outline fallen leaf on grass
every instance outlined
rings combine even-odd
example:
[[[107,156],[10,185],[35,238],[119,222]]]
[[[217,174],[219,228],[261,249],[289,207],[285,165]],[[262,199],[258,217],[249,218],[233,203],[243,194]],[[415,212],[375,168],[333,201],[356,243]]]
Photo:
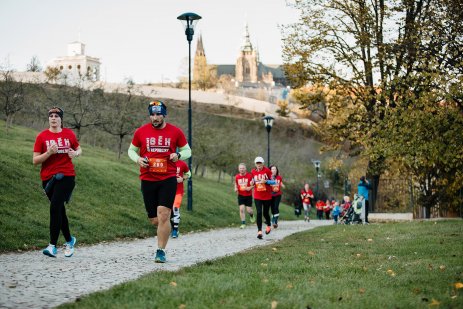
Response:
[[[418,294],[421,293],[421,289],[419,288],[414,288],[413,291],[414,294]]]
[[[373,239],[369,238],[371,239],[366,240],[369,242],[373,242]]]
[[[428,305],[431,306],[439,306],[440,304],[440,302],[433,298],[430,304]]]
[[[273,247],[275,248],[272,248],[273,251],[277,251],[277,248]]]
[[[428,268],[429,270],[433,270],[433,266],[430,264],[428,264]]]
[[[265,263],[261,263],[262,268],[263,267],[267,267],[268,265]]]
[[[274,301],[271,302],[271,309],[276,309],[278,304],[278,302],[274,300]]]
[[[396,274],[392,269],[388,269],[387,271],[387,275],[388,274],[393,277],[397,276],[396,275]]]
[[[308,254],[312,256],[316,255],[315,254],[315,252],[311,251],[309,251]]]
[[[356,254],[357,257],[361,257],[361,254],[359,253]]]
[[[292,284],[288,284],[286,287],[289,289],[292,289],[293,287],[293,285]]]
[[[439,268],[441,271],[445,271],[446,267],[447,266],[441,265],[440,264]]]
[[[180,304],[178,308],[181,309],[185,309],[186,307],[186,305],[184,304]]]
[[[460,289],[463,288],[463,283],[459,282],[455,283],[454,285],[456,289]]]
[[[170,282],[169,285],[175,287],[177,286],[177,283],[175,282]]]
[[[359,288],[359,292],[360,294],[364,294],[366,291],[367,290],[363,288]]]

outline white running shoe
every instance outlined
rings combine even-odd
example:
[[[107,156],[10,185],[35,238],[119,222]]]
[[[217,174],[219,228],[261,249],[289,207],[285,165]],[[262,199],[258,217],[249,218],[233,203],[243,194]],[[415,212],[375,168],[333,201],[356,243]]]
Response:
[[[76,239],[73,235],[70,242],[66,242],[65,244],[65,248],[64,253],[65,257],[71,257],[74,253],[74,247],[76,243]]]
[[[55,245],[50,244],[42,251],[44,255],[46,255],[50,257],[56,257],[57,253],[57,249]]]

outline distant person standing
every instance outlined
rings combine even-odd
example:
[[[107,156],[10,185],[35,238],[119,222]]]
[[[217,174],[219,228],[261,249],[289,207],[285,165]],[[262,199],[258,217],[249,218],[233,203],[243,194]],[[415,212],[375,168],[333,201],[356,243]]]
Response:
[[[235,175],[234,190],[238,195],[238,201],[241,223],[240,228],[244,229],[246,225],[246,219],[245,210],[249,214],[251,223],[255,222],[252,206],[252,184],[253,176],[248,172],[245,164],[241,162],[238,166],[238,174]]]
[[[278,228],[279,210],[279,205],[281,201],[282,193],[281,188],[285,188],[281,175],[279,174],[279,170],[277,166],[273,165],[270,167],[272,174],[272,178],[276,183],[273,185],[271,185],[272,189],[272,203],[271,207],[272,217],[272,223],[274,228]]]
[[[300,193],[302,201],[302,203],[304,211],[304,220],[310,223],[311,198],[312,200],[314,197],[312,190],[310,188],[308,183],[305,183],[304,187],[301,191]]]
[[[338,220],[341,213],[341,209],[340,205],[338,201],[335,201],[334,204],[333,208],[332,215],[334,222],[334,224],[338,224]]]
[[[170,222],[171,212],[174,202],[177,188],[176,163],[180,158],[183,160],[188,159],[191,155],[191,150],[186,140],[184,133],[178,128],[166,122],[165,118],[167,115],[167,106],[161,101],[154,101],[149,103],[148,108],[150,123],[144,125],[137,129],[135,133],[128,151],[129,157],[140,166],[140,171],[141,189],[147,215],[151,223],[157,226],[157,235],[158,247],[156,251],[155,260],[156,263],[166,263],[166,254],[165,249],[169,238],[171,227]]]
[[[328,220],[330,219],[330,215],[332,207],[331,201],[328,199],[327,199],[323,210],[325,214],[325,219]]]
[[[39,133],[36,138],[33,150],[33,165],[41,164],[40,176],[42,181],[42,185],[50,202],[50,221],[49,225],[50,235],[50,242],[46,249],[42,253],[52,258],[57,256],[57,242],[61,231],[66,241],[64,253],[65,257],[71,257],[74,253],[74,247],[76,244],[76,237],[71,235],[69,225],[68,218],[66,214],[65,203],[69,202],[73,190],[75,186],[75,169],[71,160],[81,155],[82,150],[73,131],[63,127],[63,119],[64,113],[62,109],[58,107],[53,107],[48,112],[48,116],[49,128]]]
[[[176,169],[177,187],[172,213],[172,217],[173,217],[171,221],[172,225],[172,235],[171,233],[172,238],[177,238],[179,235],[180,211],[180,209],[184,193],[184,181],[191,177],[191,172],[185,162],[181,160],[179,160],[175,162],[176,164]]]
[[[361,176],[360,181],[357,187],[358,193],[361,196],[363,196],[365,205],[364,212],[365,210],[365,217],[364,219],[367,224],[369,223],[368,219],[369,209],[369,190],[371,190],[371,187],[369,181],[364,177],[366,176]]]
[[[323,200],[318,200],[316,203],[315,208],[316,206],[317,218],[320,220],[324,219],[323,218],[324,209],[326,205],[324,201],[323,203]]]
[[[262,230],[262,215],[264,216],[266,225],[267,225],[265,232],[268,235],[271,231],[271,224],[269,211],[271,207],[271,203],[272,197],[270,184],[275,184],[275,182],[271,180],[272,174],[271,170],[264,166],[264,159],[261,157],[256,157],[254,161],[256,166],[251,173],[253,177],[254,193],[254,200],[257,212],[257,226],[258,230],[257,239],[263,239]]]

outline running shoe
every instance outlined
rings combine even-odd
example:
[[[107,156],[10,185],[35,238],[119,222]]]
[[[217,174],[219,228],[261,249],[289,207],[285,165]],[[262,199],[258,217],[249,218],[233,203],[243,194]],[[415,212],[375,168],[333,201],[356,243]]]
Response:
[[[55,245],[49,244],[47,248],[46,248],[42,251],[44,255],[46,255],[50,257],[56,257],[57,253],[57,249]]]
[[[155,257],[155,262],[158,263],[165,263],[166,261],[166,254],[164,250],[162,249],[157,249]]]
[[[241,224],[240,227],[240,229],[243,229],[247,226],[245,224]]]
[[[259,239],[263,239],[262,231],[258,231],[257,238]]]
[[[269,234],[271,231],[271,227],[269,226],[267,226],[265,232],[267,234]]]
[[[172,238],[178,238],[179,234],[179,233],[177,229],[173,229],[171,234]]]
[[[76,243],[76,238],[73,236],[71,236],[71,241],[65,243],[65,249],[64,251],[65,257],[71,257],[74,253],[74,247]]]
[[[250,216],[250,221],[251,223],[255,223],[255,217],[254,216]]]
[[[273,225],[273,228],[276,228],[274,229],[278,228],[278,223],[275,222]]]

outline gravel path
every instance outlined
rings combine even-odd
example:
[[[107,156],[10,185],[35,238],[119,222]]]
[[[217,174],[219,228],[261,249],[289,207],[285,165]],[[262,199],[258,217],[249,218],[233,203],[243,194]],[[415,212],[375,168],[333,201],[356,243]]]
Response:
[[[70,258],[65,258],[62,249],[58,251],[58,258],[50,258],[43,255],[40,251],[6,254],[0,255],[0,308],[48,308],[72,301],[83,295],[106,289],[123,282],[136,279],[145,274],[159,270],[175,271],[183,267],[233,254],[251,248],[276,242],[291,234],[331,223],[323,221],[314,221],[309,224],[303,221],[282,221],[279,228],[264,236],[264,240],[257,240],[255,225],[249,226],[245,229],[229,228],[204,232],[185,234],[181,234],[179,238],[170,240],[167,249],[167,264],[156,264],[153,260],[153,253],[157,246],[154,238],[125,242],[103,243],[91,246],[81,247],[77,245],[75,255]]]

